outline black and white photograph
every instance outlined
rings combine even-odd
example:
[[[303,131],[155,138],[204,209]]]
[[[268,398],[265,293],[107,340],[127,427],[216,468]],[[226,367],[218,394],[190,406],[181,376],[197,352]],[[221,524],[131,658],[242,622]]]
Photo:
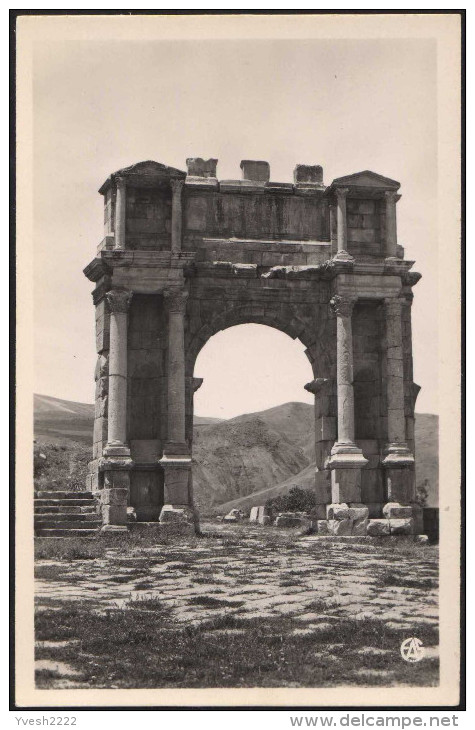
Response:
[[[460,185],[461,11],[446,14],[182,15],[40,15],[17,16],[17,458],[16,514],[17,584],[16,689],[18,706],[383,706],[457,706],[460,701],[461,420]]]

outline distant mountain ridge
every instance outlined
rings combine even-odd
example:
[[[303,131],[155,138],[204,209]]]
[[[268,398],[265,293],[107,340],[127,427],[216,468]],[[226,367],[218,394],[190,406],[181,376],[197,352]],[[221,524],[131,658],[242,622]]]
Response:
[[[298,401],[277,406],[260,412],[245,414],[226,420],[195,416],[193,455],[195,462],[193,474],[194,494],[197,505],[204,512],[223,512],[235,507],[247,509],[285,492],[293,486],[312,487],[314,480],[314,407]],[[34,395],[34,426],[35,438],[40,441],[68,441],[73,448],[74,443],[91,444],[94,413],[94,405],[68,401],[44,395]],[[417,414],[415,431],[417,461],[416,482],[421,485],[426,479],[429,486],[429,506],[438,506],[438,416],[430,414]]]

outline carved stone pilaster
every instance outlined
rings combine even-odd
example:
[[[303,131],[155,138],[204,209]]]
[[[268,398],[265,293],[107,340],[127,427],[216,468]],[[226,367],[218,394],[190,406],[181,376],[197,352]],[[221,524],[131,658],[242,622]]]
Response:
[[[115,178],[116,188],[115,221],[115,235],[114,248],[120,250],[126,249],[125,248],[126,216],[126,183],[125,178],[118,176]]]
[[[367,462],[360,448],[356,446],[355,439],[353,372],[352,313],[356,300],[353,296],[334,295],[330,302],[330,308],[337,318],[337,379],[338,433],[337,440],[332,448],[328,464],[332,472],[332,502],[359,502],[361,498],[361,477],[360,470]]]
[[[389,503],[410,504],[414,499],[414,457],[409,448],[406,439],[406,425],[404,395],[404,378],[402,324],[402,308],[404,300],[400,298],[384,299],[386,322],[386,372],[388,439],[384,461],[387,499]]]
[[[397,258],[397,233],[396,210],[396,202],[402,197],[394,191],[385,191],[386,209],[386,258]]]
[[[172,192],[172,210],[171,233],[171,247],[172,253],[180,253],[182,246],[182,193],[184,185],[184,179],[173,179],[170,181]]]

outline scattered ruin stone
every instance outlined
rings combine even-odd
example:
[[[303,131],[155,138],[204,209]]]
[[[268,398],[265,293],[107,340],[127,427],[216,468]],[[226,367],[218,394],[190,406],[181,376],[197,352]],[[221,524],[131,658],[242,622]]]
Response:
[[[251,508],[251,510],[249,520],[250,522],[254,523],[258,521],[259,509],[259,507],[255,506]]]
[[[380,519],[369,519],[367,526],[367,534],[370,536],[386,536],[390,534],[390,526],[388,520]]]
[[[225,523],[226,522],[238,522],[242,519],[242,515],[240,510],[238,509],[232,509],[224,518]]]
[[[351,535],[352,533],[353,521],[350,519],[345,519],[334,519],[328,520],[328,524],[329,534],[336,535]]]
[[[383,515],[388,519],[400,519],[411,518],[413,514],[413,508],[410,506],[403,506],[397,503],[387,503],[383,508]]]
[[[413,521],[410,517],[409,519],[389,519],[390,529],[391,535],[409,535],[413,534]]]

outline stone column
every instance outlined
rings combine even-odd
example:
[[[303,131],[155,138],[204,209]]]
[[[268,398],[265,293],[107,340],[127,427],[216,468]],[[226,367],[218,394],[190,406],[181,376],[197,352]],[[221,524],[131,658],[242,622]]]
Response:
[[[127,440],[126,426],[127,420],[127,340],[128,310],[132,295],[131,291],[120,289],[113,289],[105,294],[110,311],[110,333],[108,407],[108,442],[104,452],[107,455],[130,455]]]
[[[402,336],[402,300],[398,298],[385,299],[386,341],[386,376],[387,398],[387,430],[388,442],[386,450],[387,454],[382,464],[385,466],[387,494],[388,502],[407,504],[414,499],[413,491],[414,487],[414,458],[407,445],[406,435],[404,389],[403,341]]]
[[[168,310],[168,395],[167,399],[168,409],[168,431],[167,438],[168,448],[173,449],[177,445],[183,446],[185,442],[185,409],[186,405],[185,376],[184,322],[185,311],[188,294],[182,289],[165,290],[164,295]]]
[[[164,471],[164,483],[165,503],[160,516],[160,522],[184,523],[190,525],[196,521],[192,505],[191,486],[191,459],[186,438],[186,403],[184,325],[186,302],[188,293],[178,287],[164,291],[164,297],[168,311],[168,380],[167,402],[168,406],[167,429],[167,439],[160,463]]]
[[[126,185],[124,177],[116,177],[116,194],[115,217],[115,241],[114,248],[120,250],[125,249],[126,214]]]
[[[337,252],[335,258],[342,260],[353,260],[353,257],[350,256],[347,250],[347,224],[346,201],[346,197],[349,191],[349,188],[336,188],[337,212]]]
[[[337,427],[338,437],[332,449],[329,465],[332,470],[332,503],[339,503],[348,502],[353,503],[360,503],[361,497],[361,477],[360,470],[367,462],[360,449],[355,443],[353,373],[352,318],[352,312],[356,299],[346,296],[335,295],[329,304],[337,318],[337,392],[338,414]]]
[[[127,442],[127,314],[132,295],[130,291],[119,289],[113,289],[105,294],[110,311],[110,331],[108,409],[108,439],[99,467],[104,476],[104,486],[100,493],[103,524],[103,531],[127,531],[127,508],[130,485],[130,470],[133,464]]]
[[[182,192],[184,184],[184,179],[171,179],[172,197],[172,209],[171,232],[171,249],[172,253],[180,253],[182,246]]]
[[[393,191],[385,191],[386,207],[386,258],[397,258],[397,231],[396,208],[396,202],[402,197]]]

